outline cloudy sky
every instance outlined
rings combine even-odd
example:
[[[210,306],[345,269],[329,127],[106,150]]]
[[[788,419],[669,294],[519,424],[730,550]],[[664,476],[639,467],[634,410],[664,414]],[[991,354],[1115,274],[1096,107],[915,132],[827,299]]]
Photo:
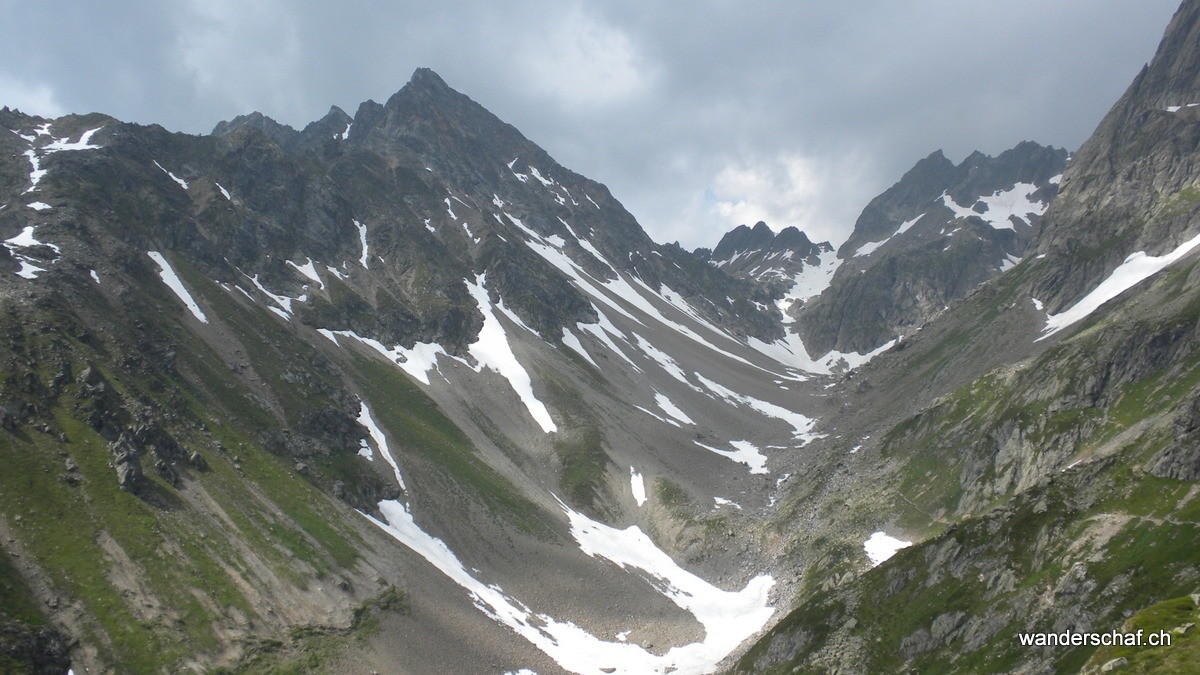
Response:
[[[385,100],[405,83],[416,67],[427,66],[547,149],[560,163],[608,185],[656,240],[708,246],[737,224],[766,220],[774,229],[795,224],[815,238],[842,242],[864,204],[899,178],[916,160],[941,147],[956,162],[976,148],[993,155],[1026,139],[1073,149],[1083,141],[1154,50],[1178,0],[801,0],[653,2],[626,0],[586,3],[569,0],[338,2],[266,0],[186,0],[82,2],[75,0],[0,0],[9,29],[0,45],[0,104],[48,116],[93,111],[189,133],[206,133],[219,121],[254,109],[299,128],[336,104],[352,113],[363,99]]]

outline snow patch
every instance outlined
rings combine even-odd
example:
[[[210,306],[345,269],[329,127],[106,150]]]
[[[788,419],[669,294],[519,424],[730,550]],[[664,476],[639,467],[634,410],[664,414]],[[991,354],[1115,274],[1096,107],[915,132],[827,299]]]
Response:
[[[320,285],[321,290],[325,289],[325,284],[321,279],[317,271],[313,260],[309,258],[307,263],[302,266],[290,260],[284,261],[294,268],[307,278]]]
[[[641,406],[633,405],[634,408],[644,413],[665,424],[678,428],[682,428],[681,424],[675,420],[663,417]]]
[[[196,319],[205,324],[210,323],[204,313],[187,290],[178,276],[164,256],[158,251],[148,251],[147,255],[160,267],[159,276],[172,292],[181,300]]]
[[[751,474],[765,474],[769,472],[766,466],[767,457],[757,447],[745,440],[735,441],[730,441],[729,444],[734,450],[725,450],[693,440],[694,444],[698,446],[724,456],[733,461],[744,464],[748,467]]]
[[[694,425],[694,421],[679,408],[666,396],[656,391],[655,396],[656,403],[668,416],[685,424]]]
[[[682,568],[654,544],[651,539],[636,526],[620,530],[592,520],[564,506],[570,520],[571,532],[585,554],[606,559],[623,568],[636,568],[659,582],[656,586],[671,601],[694,616],[705,629],[704,641],[667,650],[656,667],[638,670],[636,664],[631,663],[624,667],[629,672],[668,672],[667,667],[690,673],[708,673],[714,670],[717,663],[748,638],[762,628],[774,613],[767,596],[775,580],[769,575],[757,575],[739,592],[724,591]],[[594,672],[598,661],[593,661],[588,672]]]
[[[157,160],[153,160],[153,163],[161,170],[165,173],[185,191],[189,189],[189,183],[173,174],[173,173],[162,166]]]
[[[642,474],[637,472],[634,466],[630,466],[630,472],[631,490],[636,504],[640,507],[644,505],[647,500],[647,494]]]
[[[477,276],[474,282],[465,280],[468,291],[476,301],[479,309],[486,319],[476,341],[468,346],[468,351],[480,364],[479,368],[488,367],[505,377],[531,415],[545,433],[557,432],[557,427],[544,404],[534,396],[530,377],[518,360],[512,350],[503,327],[495,314],[485,285],[487,273]]]
[[[590,355],[583,346],[579,339],[567,328],[563,326],[562,333],[562,342],[577,353],[594,367],[599,368],[598,364],[594,361]]]
[[[860,257],[869,255],[891,239],[906,232],[917,222],[927,214],[921,213],[913,218],[900,224],[894,232],[883,240],[876,242],[869,242],[859,247],[851,257]]]
[[[964,207],[958,204],[945,191],[941,197],[943,202],[954,214],[956,218],[978,217],[995,229],[1005,229],[1014,230],[1013,217],[1029,226],[1031,216],[1044,214],[1049,204],[1045,202],[1032,201],[1029,197],[1040,188],[1032,183],[1017,182],[1013,187],[1006,190],[998,190],[991,195],[981,196],[976,203],[983,203],[986,209],[982,213],[975,211],[975,205]]]
[[[1044,334],[1035,341],[1040,341],[1085,318],[1105,303],[1142,281],[1182,258],[1200,244],[1200,234],[1181,244],[1171,252],[1162,256],[1147,256],[1144,251],[1133,252],[1102,282],[1074,305],[1065,311],[1047,317],[1047,323],[1043,330]]]
[[[782,315],[782,323],[787,324],[794,322],[794,318],[789,316],[789,312],[796,302],[803,302],[824,292],[830,285],[834,274],[843,262],[837,256],[836,250],[824,251],[818,255],[818,262],[814,265],[805,264],[801,271],[794,276],[792,286],[776,304]]]
[[[672,357],[658,349],[644,338],[636,333],[632,334],[636,342],[639,349],[656,361],[673,378],[687,385],[693,389],[698,389],[688,381],[684,372],[678,365]]]
[[[6,246],[11,251],[15,248],[21,248],[39,246],[46,246],[52,249],[57,253],[61,255],[61,249],[56,245],[40,241],[36,239],[35,234],[36,226],[26,226],[20,233],[4,241]]]
[[[890,236],[889,238],[876,242],[869,242],[859,247],[851,257],[862,257],[870,255],[872,253],[885,243],[890,240]]]
[[[361,336],[351,331],[332,331],[325,329],[319,329],[320,333],[337,344],[337,336],[351,337],[374,350],[399,367],[410,376],[426,385],[430,384],[429,372],[437,367],[437,355],[446,355],[444,348],[437,343],[415,343],[411,349],[398,346],[389,349],[377,340]]]
[[[702,385],[725,400],[745,405],[765,416],[772,417],[785,422],[793,427],[795,436],[806,442],[818,437],[810,433],[815,420],[772,403],[735,392],[696,373],[695,375]]]
[[[368,254],[369,250],[367,240],[367,226],[356,220],[353,220],[354,225],[358,229],[361,248],[360,264],[366,269],[369,269],[368,260]]]
[[[788,330],[784,337],[769,344],[751,336],[746,343],[752,348],[784,365],[815,374],[831,374],[835,368],[840,366],[850,370],[860,367],[896,344],[897,340],[893,339],[871,351],[866,353],[849,352],[845,353],[833,350],[816,359],[811,357],[798,334]]]
[[[591,324],[577,323],[577,328],[592,334],[614,353],[629,364],[637,372],[643,372],[641,368],[628,356],[618,346],[611,337],[617,337],[623,340],[626,339],[624,334],[612,324],[608,318],[593,305],[593,309],[597,312],[599,319],[597,323]]]
[[[874,568],[891,557],[899,550],[912,545],[912,542],[904,541],[894,538],[881,531],[876,531],[863,544],[864,549]]]
[[[401,489],[407,491],[406,486],[396,461],[388,445],[386,437],[374,420],[366,403],[360,401],[360,413],[356,421],[366,429],[375,445],[393,470],[396,479]]]
[[[584,554],[609,560],[623,568],[639,569],[655,580],[653,587],[686,611],[692,613],[705,629],[704,641],[672,648],[658,656],[633,643],[603,641],[572,623],[559,621],[548,615],[538,613],[503,592],[503,588],[477,580],[444,542],[418,527],[408,507],[398,501],[385,500],[378,503],[383,522],[367,514],[362,515],[423,558],[469,593],[475,605],[493,620],[508,627],[556,661],[565,670],[581,673],[664,673],[668,672],[711,673],[721,660],[763,627],[775,612],[769,604],[769,592],[775,581],[768,575],[760,575],[749,581],[741,592],[725,591],[682,569],[635,526],[620,531],[589,519],[563,506],[570,520],[571,532]]]
[[[266,289],[259,280],[257,274],[251,277],[243,272],[241,273],[247,277],[258,290],[268,297],[280,307],[288,316],[284,317],[290,320],[290,316],[293,312],[291,304],[294,301],[303,302],[307,302],[307,295],[305,294],[295,298],[275,294]]]
[[[46,210],[51,208],[51,206],[43,202],[37,201],[26,205],[28,208],[40,211]]]
[[[66,138],[56,139],[41,148],[44,153],[50,153],[64,151],[76,151],[100,149],[102,146],[90,144],[90,140],[94,134],[101,130],[104,127],[98,127],[84,132],[76,142],[69,142]]]
[[[533,177],[545,186],[547,187],[554,185],[555,181],[553,179],[549,179],[542,176],[536,167],[530,166],[529,170]]]

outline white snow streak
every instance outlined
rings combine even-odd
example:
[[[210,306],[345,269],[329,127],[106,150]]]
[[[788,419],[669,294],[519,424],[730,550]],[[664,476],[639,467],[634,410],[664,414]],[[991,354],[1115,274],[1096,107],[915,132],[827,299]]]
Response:
[[[360,413],[357,419],[358,423],[366,428],[371,438],[387,462],[393,469],[397,481],[402,490],[408,491],[395,458],[391,452],[384,434],[371,415],[370,411],[365,402],[360,402]]]
[[[468,352],[480,363],[480,368],[488,367],[505,377],[531,415],[545,433],[557,432],[557,427],[544,404],[534,396],[530,377],[513,352],[503,327],[495,314],[485,286],[486,273],[476,277],[475,283],[465,280],[468,291],[476,301],[480,311],[484,315],[485,321],[476,341],[468,346]]]
[[[368,260],[368,254],[369,250],[367,240],[367,229],[365,225],[356,220],[352,220],[357,230],[358,228],[361,247],[360,263],[364,268],[369,269]]]
[[[147,255],[159,265],[160,269],[159,275],[162,280],[175,295],[181,300],[196,319],[203,323],[209,323],[207,317],[187,290],[178,276],[164,256],[158,251],[148,251]]]
[[[252,283],[257,288],[279,306],[286,314],[285,318],[290,320],[290,316],[293,312],[291,304],[294,301],[303,302],[307,302],[307,293],[295,298],[275,294],[266,289],[258,279],[258,275],[251,277],[242,272]]]
[[[685,424],[694,425],[694,421],[688,416],[666,396],[656,391],[655,396],[656,404],[668,415],[676,420]]]
[[[1042,335],[1034,341],[1040,341],[1085,318],[1105,303],[1147,278],[1155,274],[1183,257],[1200,244],[1200,234],[1181,244],[1169,254],[1156,257],[1146,255],[1144,251],[1134,252],[1103,281],[1098,286],[1067,310],[1047,317],[1047,322]]]
[[[321,279],[317,271],[313,260],[309,258],[307,263],[302,266],[290,260],[284,261],[294,268],[307,278],[319,284],[321,289],[325,289],[325,284]]]
[[[176,176],[171,172],[162,166],[157,160],[153,160],[153,163],[186,191],[189,187],[189,183],[186,181]]]
[[[577,353],[595,367],[599,368],[598,364],[593,360],[580,341],[568,328],[563,327],[562,343]]]
[[[726,457],[732,461],[744,464],[748,467],[751,474],[765,474],[769,472],[766,466],[767,457],[757,447],[745,440],[735,441],[729,441],[734,450],[725,450],[693,440],[696,445]]]
[[[793,412],[775,404],[735,392],[696,373],[695,375],[702,385],[725,400],[743,404],[755,410],[761,414],[784,421],[793,427],[795,436],[806,442],[817,437],[810,433],[816,421],[799,413]]]

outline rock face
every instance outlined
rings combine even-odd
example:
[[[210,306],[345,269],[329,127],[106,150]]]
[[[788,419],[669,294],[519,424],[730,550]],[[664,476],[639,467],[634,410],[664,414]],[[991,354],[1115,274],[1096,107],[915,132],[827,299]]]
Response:
[[[1148,470],[1157,477],[1191,481],[1200,480],[1200,399],[1194,399],[1191,404],[1179,414],[1174,423],[1174,442],[1169,446],[1158,453],[1149,463]]]
[[[1141,250],[1152,256],[1167,253],[1194,234],[1190,223],[1200,206],[1193,167],[1200,149],[1200,107],[1188,106],[1200,101],[1200,71],[1194,66],[1200,55],[1200,7],[1186,1],[1177,11],[1156,54],[1073,157],[1071,171],[1064,177],[1058,206],[1049,215],[1030,249],[1033,255],[1046,255],[1047,265],[1033,290],[1051,314],[1069,306],[1118,267],[1131,254]]]
[[[868,352],[899,335],[908,334],[978,285],[1020,262],[1043,214],[1055,196],[1066,161],[1067,151],[1024,142],[994,158],[975,152],[956,166],[938,151],[918,162],[900,181],[870,202],[861,214],[849,239],[837,250],[840,264],[826,291],[806,303],[798,313],[798,329],[810,353],[822,354],[830,350]]]

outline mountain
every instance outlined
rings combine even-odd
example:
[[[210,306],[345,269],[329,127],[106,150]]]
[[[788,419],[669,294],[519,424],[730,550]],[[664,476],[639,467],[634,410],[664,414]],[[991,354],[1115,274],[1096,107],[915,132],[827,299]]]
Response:
[[[41,672],[558,672],[1025,671],[1173,667],[1195,662],[1200,500],[1197,220],[1197,103],[1200,99],[1200,1],[1179,9],[1155,58],[1069,163],[1064,151],[1025,143],[994,158],[975,153],[957,166],[935,152],[864,209],[852,236],[837,252],[791,228],[738,227],[710,252],[654,243],[605,186],[565,169],[534,143],[425,68],[383,104],[367,100],[351,116],[336,108],[299,131],[252,112],[196,137],[91,114],[48,119],[0,110],[0,400],[0,669]],[[1164,648],[1020,647],[1018,634],[1122,629],[1176,630],[1179,642]]]
[[[1035,648],[1020,645],[1020,635],[1145,630],[1184,636],[1196,615],[1200,572],[1193,553],[1200,543],[1196,481],[1200,459],[1194,439],[1197,380],[1196,340],[1197,208],[1194,192],[1196,119],[1186,106],[1199,99],[1200,3],[1184,2],[1168,27],[1158,52],[1066,168],[1057,198],[1045,212],[1022,260],[925,324],[921,332],[857,372],[855,406],[835,425],[817,425],[837,444],[862,443],[811,471],[815,479],[838,487],[793,496],[792,512],[777,519],[780,530],[796,531],[812,522],[811,513],[841,507],[846,524],[867,519],[879,523],[880,557],[911,541],[885,563],[864,572],[843,567],[827,574],[808,574],[797,607],[740,659],[738,672],[779,672],[797,670],[1110,671],[1125,667],[1143,672],[1187,672],[1197,655],[1195,642],[1184,638],[1158,650],[1072,644]],[[809,571],[839,565],[841,544],[803,535],[789,545]],[[855,494],[847,485],[870,484],[870,496]]]
[[[754,512],[766,508],[775,489],[765,464],[799,452],[811,423],[787,383],[805,379],[793,366],[751,347],[784,334],[766,293],[673,247],[655,244],[604,187],[563,168],[538,147],[427,70],[383,104],[364,102],[350,122],[338,109],[299,132],[254,113],[219,125],[210,136],[187,136],[94,114],[47,120],[4,110],[3,198],[4,408],[6,578],[14,596],[4,651],[19,663],[104,669],[261,668],[322,664],[355,670],[472,670],[482,663],[554,673],[605,660],[629,668],[708,670],[769,619],[771,578],[752,551]]]
[[[908,334],[981,283],[1020,262],[1043,214],[1055,196],[1067,158],[1067,151],[1024,142],[994,158],[975,151],[956,166],[938,150],[917,163],[901,180],[869,203],[856,222],[852,234],[837,252],[838,264],[827,289],[797,310],[797,326],[806,346],[815,354],[831,351],[869,352],[900,335]]]

